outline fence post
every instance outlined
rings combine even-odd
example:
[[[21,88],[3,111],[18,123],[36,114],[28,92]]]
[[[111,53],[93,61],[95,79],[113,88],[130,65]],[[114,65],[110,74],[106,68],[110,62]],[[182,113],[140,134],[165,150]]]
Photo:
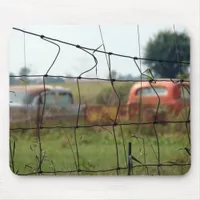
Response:
[[[130,141],[128,144],[128,175],[131,175],[132,171],[132,144]]]

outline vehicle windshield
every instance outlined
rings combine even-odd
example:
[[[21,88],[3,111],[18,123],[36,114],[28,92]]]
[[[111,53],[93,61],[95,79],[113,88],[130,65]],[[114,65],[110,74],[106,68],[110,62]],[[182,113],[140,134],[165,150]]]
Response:
[[[156,95],[162,96],[166,96],[168,92],[168,90],[164,87],[152,87],[154,88],[150,87],[145,87],[147,88],[142,88],[138,90],[137,89],[136,95],[139,96],[139,95],[146,96],[158,96]]]
[[[73,99],[71,93],[65,92],[61,92],[57,93],[53,92],[47,92],[46,95],[42,94],[42,98],[41,101],[42,105],[45,101],[45,104],[50,105],[60,105],[71,104],[73,103]],[[10,103],[28,104],[32,104],[34,98],[36,98],[36,95],[31,94],[26,92],[27,91],[10,91]]]
[[[73,102],[72,96],[71,94],[67,92],[63,92],[57,93],[57,94],[53,92],[50,92],[46,94],[46,98],[45,100],[45,96],[43,93],[42,98],[42,105],[45,101],[45,104],[50,105],[61,105],[72,104]]]
[[[24,91],[10,91],[10,103],[14,103],[25,104],[30,104],[33,99],[32,95],[31,95]]]

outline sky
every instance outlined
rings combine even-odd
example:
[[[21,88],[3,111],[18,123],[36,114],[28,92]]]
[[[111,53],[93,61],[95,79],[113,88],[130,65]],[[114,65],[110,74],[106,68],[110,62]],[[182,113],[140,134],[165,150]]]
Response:
[[[9,71],[14,73],[17,76],[21,67],[26,66],[31,69],[31,75],[45,74],[52,62],[58,50],[58,47],[45,41],[40,38],[17,31],[13,29],[11,36],[10,36],[8,57],[9,67]],[[144,57],[144,50],[145,46],[149,40],[151,38],[161,30],[173,30],[173,24],[164,25],[160,24],[154,25],[121,24],[117,25],[102,25],[100,26],[106,50],[109,52],[113,52],[130,56]],[[98,25],[77,25],[55,26],[36,26],[16,27],[31,32],[43,35],[79,45],[96,49],[98,47],[102,44],[100,30]],[[61,49],[60,53],[53,67],[48,74],[51,75],[61,75],[65,76],[67,75],[78,76],[83,72],[93,67],[95,63],[93,57],[81,50],[71,46],[59,43]],[[136,65],[134,64],[133,60],[116,56],[111,56],[111,69],[116,71],[121,75],[130,74],[136,76],[140,75]],[[84,77],[95,77],[104,78],[108,76],[108,66],[106,61],[105,54],[95,53],[96,58],[98,59],[97,74],[95,69],[85,74]],[[175,25],[175,31],[185,31],[185,27],[179,25]],[[139,66],[141,65],[142,71],[144,71],[146,67],[137,60]],[[102,46],[100,50],[104,50]]]

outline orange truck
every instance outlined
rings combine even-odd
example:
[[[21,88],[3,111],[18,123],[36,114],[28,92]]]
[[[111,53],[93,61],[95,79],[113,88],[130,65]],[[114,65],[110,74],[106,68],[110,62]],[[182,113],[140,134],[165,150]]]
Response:
[[[136,113],[136,109],[139,113],[139,108],[142,108],[143,116],[149,116],[148,114],[150,113],[150,117],[154,119],[160,120],[164,120],[168,114],[174,114],[177,116],[184,108],[188,108],[190,104],[190,87],[189,82],[172,81],[162,80],[157,80],[159,81],[151,82],[149,81],[137,83],[133,85],[130,91],[128,102],[128,105],[130,105],[130,118],[134,117]],[[131,109],[131,104],[135,109]]]
[[[156,81],[146,81],[134,83],[130,90],[127,104],[125,105],[108,106],[104,105],[92,105],[86,106],[85,113],[85,117],[87,122],[93,123],[106,122],[110,121],[111,122],[120,119],[120,121],[130,121],[139,120],[144,122],[149,121],[163,121],[168,120],[168,116],[173,114],[178,116],[184,108],[189,108],[190,104],[190,86],[189,82],[185,82],[166,80],[158,80]]]

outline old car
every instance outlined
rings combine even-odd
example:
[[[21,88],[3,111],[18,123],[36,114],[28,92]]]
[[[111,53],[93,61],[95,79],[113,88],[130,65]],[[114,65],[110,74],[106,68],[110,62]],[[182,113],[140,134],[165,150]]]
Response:
[[[128,101],[128,105],[131,105],[129,110],[130,114],[130,118],[133,118],[136,114],[138,115],[139,113],[144,116],[146,115],[153,116],[154,119],[159,118],[162,120],[166,119],[166,116],[168,113],[177,115],[185,108],[189,108],[190,102],[190,86],[189,82],[172,81],[166,80],[159,80],[151,82],[147,81],[135,83],[130,90]]]
[[[24,86],[10,86],[10,122],[11,124],[29,121],[30,122],[35,123],[35,121],[39,116],[45,119],[51,119],[58,120],[59,118],[63,118],[67,117],[69,119],[73,117],[77,117],[77,115],[83,115],[84,104],[80,106],[75,104],[74,105],[74,101],[72,93],[69,89],[62,87],[55,87],[47,85],[44,88],[44,85],[30,85]]]
[[[156,121],[163,124],[169,120],[175,120],[175,116],[179,116],[184,110],[184,122],[188,119],[189,114],[190,102],[190,86],[189,82],[185,82],[166,80],[162,80],[152,81],[143,81],[134,83],[130,89],[129,95],[127,100],[127,104],[105,105],[98,104],[94,105],[87,105],[85,111],[85,120],[93,124],[100,124],[104,123],[108,124],[114,124],[115,120],[123,122],[145,122],[151,123]]]

